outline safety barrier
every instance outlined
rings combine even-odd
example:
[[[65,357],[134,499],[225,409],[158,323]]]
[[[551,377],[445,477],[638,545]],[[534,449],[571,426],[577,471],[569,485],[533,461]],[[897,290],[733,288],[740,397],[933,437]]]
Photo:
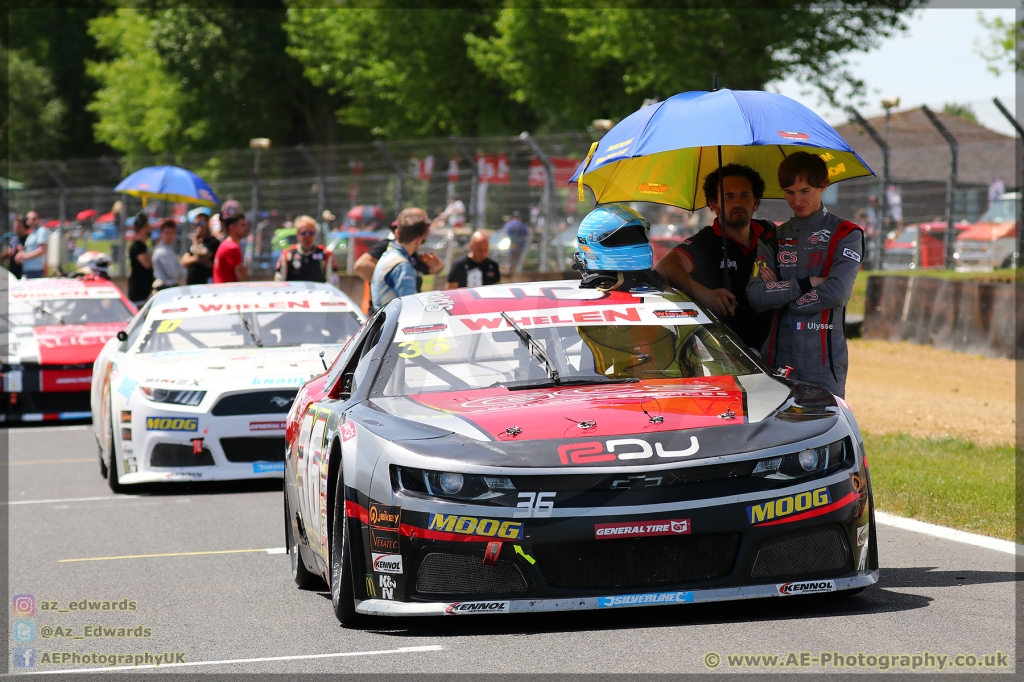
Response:
[[[1024,335],[1018,330],[1016,321],[1024,311],[1024,285],[1001,282],[958,281],[928,277],[872,276],[868,280],[863,331],[864,338],[925,344],[938,348],[996,357],[1024,357]]]

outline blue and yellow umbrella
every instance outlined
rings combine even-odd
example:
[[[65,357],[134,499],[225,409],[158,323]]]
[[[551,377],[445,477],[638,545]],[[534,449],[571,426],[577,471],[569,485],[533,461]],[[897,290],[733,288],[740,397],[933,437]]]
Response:
[[[114,191],[146,199],[157,199],[172,202],[182,202],[214,207],[219,205],[220,201],[204,180],[190,171],[176,166],[158,166],[144,168],[131,174],[118,185]]]

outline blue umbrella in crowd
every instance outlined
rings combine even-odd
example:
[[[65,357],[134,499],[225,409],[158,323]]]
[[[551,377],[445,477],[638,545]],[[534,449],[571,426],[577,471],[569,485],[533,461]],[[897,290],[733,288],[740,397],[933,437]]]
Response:
[[[212,190],[202,178],[188,170],[174,166],[156,166],[144,168],[131,174],[118,185],[114,191],[146,199],[157,199],[172,202],[182,202],[216,207],[220,202]]]

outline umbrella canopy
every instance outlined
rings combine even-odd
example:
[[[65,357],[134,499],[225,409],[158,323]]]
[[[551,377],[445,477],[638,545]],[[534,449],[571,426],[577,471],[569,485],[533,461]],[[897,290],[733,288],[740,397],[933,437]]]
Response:
[[[352,208],[346,213],[346,217],[355,222],[367,222],[372,221],[383,222],[387,219],[384,213],[378,206],[364,205],[360,205]]]
[[[721,90],[684,92],[631,114],[609,131],[569,180],[576,183],[583,174],[582,184],[592,188],[598,203],[638,201],[668,204],[693,211],[707,205],[701,189],[704,177],[719,168],[719,146],[722,164],[739,163],[757,170],[766,184],[765,198],[785,198],[777,179],[777,168],[785,157],[799,150],[819,154],[826,162],[831,183],[874,173],[833,128],[808,108],[780,94],[761,91]]]
[[[215,206],[220,203],[213,191],[202,178],[188,170],[174,166],[156,166],[141,169],[130,175],[117,186],[114,191],[142,198],[157,199],[175,202],[183,202],[211,206]]]
[[[80,212],[76,215],[76,221],[84,221],[89,220],[96,217],[99,214],[93,209],[87,209]]]

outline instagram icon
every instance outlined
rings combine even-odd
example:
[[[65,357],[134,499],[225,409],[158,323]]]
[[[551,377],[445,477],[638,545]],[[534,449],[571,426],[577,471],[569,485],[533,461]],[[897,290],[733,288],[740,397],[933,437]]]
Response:
[[[35,602],[34,595],[29,594],[25,595],[14,595],[12,603],[12,611],[15,616],[30,616],[34,615],[35,609]]]

